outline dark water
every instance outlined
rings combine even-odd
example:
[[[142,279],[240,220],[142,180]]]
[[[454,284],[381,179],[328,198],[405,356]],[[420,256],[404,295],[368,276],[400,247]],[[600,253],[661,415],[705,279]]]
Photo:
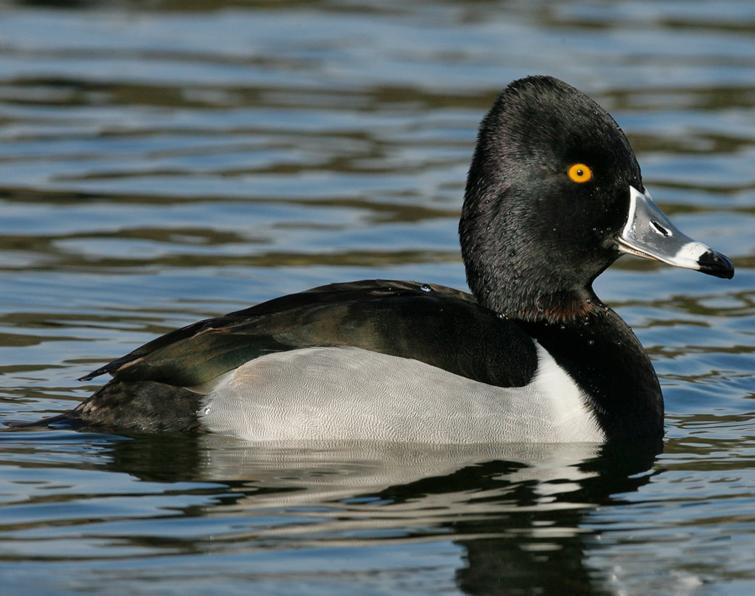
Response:
[[[74,381],[92,368],[173,327],[329,281],[382,277],[408,278],[465,287],[456,236],[456,220],[477,123],[499,89],[512,78],[531,73],[552,73],[593,94],[625,127],[640,157],[646,184],[683,230],[734,257],[738,275],[729,282],[626,258],[598,280],[597,292],[632,325],[656,362],[668,406],[665,453],[610,453],[587,445],[479,447],[472,450],[368,445],[300,449],[257,448],[220,437],[123,437],[58,430],[0,433],[0,592],[72,592],[385,594],[404,593],[754,593],[755,589],[755,241],[755,5],[752,1],[578,2],[234,2],[154,0],[150,2],[0,2],[0,416],[28,420],[69,409],[96,387]]]

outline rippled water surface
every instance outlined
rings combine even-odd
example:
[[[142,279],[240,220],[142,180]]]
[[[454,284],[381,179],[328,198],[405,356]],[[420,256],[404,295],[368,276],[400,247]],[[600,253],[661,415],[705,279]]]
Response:
[[[74,379],[168,329],[284,293],[332,281],[380,277],[413,279],[466,287],[455,235],[464,182],[479,120],[502,85],[530,72],[554,74],[591,93],[618,118],[639,154],[646,185],[683,230],[734,257],[738,275],[729,282],[626,258],[599,279],[595,289],[637,330],[661,377],[667,404],[667,439],[663,454],[611,452],[590,446],[506,446],[463,449],[358,445],[260,449],[217,436],[127,437],[60,430],[0,432],[0,592],[244,593],[742,593],[755,593],[755,250],[755,4],[749,1],[573,2],[282,2],[204,1],[0,2],[0,412],[3,420],[29,420],[70,409],[95,388]]]

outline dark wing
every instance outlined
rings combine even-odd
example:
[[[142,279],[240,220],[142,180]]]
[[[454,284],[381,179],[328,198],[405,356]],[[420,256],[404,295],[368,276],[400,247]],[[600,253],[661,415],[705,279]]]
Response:
[[[475,380],[500,386],[522,386],[529,382],[537,367],[536,351],[533,341],[517,323],[498,318],[495,313],[479,306],[470,294],[441,286],[408,282],[370,280],[324,286],[275,299],[244,310],[201,321],[159,337],[84,377],[86,381],[108,372],[118,381],[131,382],[153,381],[179,387],[194,387],[210,381],[220,375],[264,354],[307,347],[349,346],[417,360]]]

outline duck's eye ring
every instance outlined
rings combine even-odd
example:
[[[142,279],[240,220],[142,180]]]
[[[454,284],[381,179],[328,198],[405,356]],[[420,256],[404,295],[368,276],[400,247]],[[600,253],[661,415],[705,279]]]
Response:
[[[571,165],[568,169],[567,174],[570,179],[571,180],[576,183],[585,183],[591,180],[593,176],[592,170],[588,166],[583,163],[578,163]]]

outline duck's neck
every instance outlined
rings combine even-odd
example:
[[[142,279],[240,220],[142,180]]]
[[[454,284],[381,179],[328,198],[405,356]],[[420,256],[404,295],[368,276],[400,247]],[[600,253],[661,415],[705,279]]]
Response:
[[[558,290],[550,292],[535,292],[524,288],[524,292],[514,292],[510,293],[494,289],[479,288],[472,288],[480,304],[506,318],[535,323],[560,324],[582,320],[604,307],[591,288],[567,290]]]
[[[542,267],[529,267],[509,255],[509,259],[500,259],[491,267],[492,259],[470,258],[464,253],[468,284],[479,304],[506,318],[530,322],[563,323],[583,319],[593,313],[605,308],[592,289],[591,280],[581,284],[570,271],[562,274]]]
[[[592,290],[592,282],[615,258],[610,254],[566,254],[569,244],[547,235],[541,241],[512,224],[510,218],[505,217],[501,201],[494,201],[489,198],[490,190],[483,191],[473,186],[468,188],[459,227],[460,240],[468,285],[481,305],[505,317],[527,321],[565,322],[582,318],[602,305]]]

